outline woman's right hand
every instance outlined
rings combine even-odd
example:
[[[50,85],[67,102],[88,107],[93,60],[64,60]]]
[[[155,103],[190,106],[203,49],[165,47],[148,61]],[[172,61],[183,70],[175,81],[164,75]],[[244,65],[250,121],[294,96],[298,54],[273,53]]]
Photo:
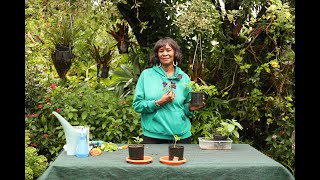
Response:
[[[160,105],[162,105],[172,102],[174,99],[174,95],[175,95],[173,91],[172,90],[171,88],[170,90],[169,90],[165,93],[163,95],[158,101],[157,99],[157,103]]]

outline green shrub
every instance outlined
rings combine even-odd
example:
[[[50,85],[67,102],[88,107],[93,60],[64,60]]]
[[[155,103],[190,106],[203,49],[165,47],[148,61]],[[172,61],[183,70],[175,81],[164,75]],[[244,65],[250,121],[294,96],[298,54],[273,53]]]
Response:
[[[67,87],[63,87],[59,85],[52,84],[48,89],[39,102],[37,110],[31,114],[27,115],[25,119],[26,123],[26,129],[29,129],[32,136],[31,141],[36,144],[39,154],[45,155],[50,163],[61,151],[66,142],[63,127],[56,117],[52,115],[52,111],[56,111],[69,122],[73,126],[90,126],[90,140],[102,140],[106,142],[121,143],[132,143],[132,137],[141,136],[142,134],[140,119],[139,114],[133,111],[132,102],[133,95],[131,94],[124,99],[114,96],[113,92],[106,90],[105,87],[98,87],[93,84],[89,84],[86,86],[77,85],[76,87],[71,86]]]
[[[39,177],[46,169],[48,166],[47,158],[43,155],[38,155],[37,149],[36,148],[31,146],[30,141],[30,137],[29,131],[26,130],[25,139],[25,179],[28,180],[32,180]]]

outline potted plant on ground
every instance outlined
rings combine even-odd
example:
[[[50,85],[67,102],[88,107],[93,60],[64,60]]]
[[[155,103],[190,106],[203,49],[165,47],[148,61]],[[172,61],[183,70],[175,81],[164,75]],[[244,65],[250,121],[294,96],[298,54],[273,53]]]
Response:
[[[144,140],[142,138],[138,137],[133,137],[135,144],[130,144],[128,145],[129,159],[134,160],[143,160],[144,158],[144,144],[142,144],[140,143]]]
[[[177,141],[181,140],[180,139],[180,137],[176,135],[173,135],[174,139],[174,143],[169,145],[168,147],[169,149],[169,161],[178,161],[183,160],[184,148],[184,146],[182,145],[177,145]]]

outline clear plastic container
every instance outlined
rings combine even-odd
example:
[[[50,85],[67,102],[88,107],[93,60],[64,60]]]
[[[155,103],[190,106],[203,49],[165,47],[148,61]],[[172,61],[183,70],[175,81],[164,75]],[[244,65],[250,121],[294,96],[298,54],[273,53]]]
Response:
[[[226,150],[231,149],[233,140],[229,138],[227,140],[223,140],[217,141],[213,140],[208,137],[198,137],[199,143],[199,145],[201,149],[218,150]]]

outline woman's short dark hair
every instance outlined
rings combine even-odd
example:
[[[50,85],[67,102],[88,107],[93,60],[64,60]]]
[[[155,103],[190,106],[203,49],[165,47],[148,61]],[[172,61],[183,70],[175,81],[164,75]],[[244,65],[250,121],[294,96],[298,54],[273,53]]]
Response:
[[[166,46],[166,43],[174,49],[174,61],[177,62],[179,63],[177,64],[181,64],[183,56],[182,55],[182,51],[181,53],[180,47],[176,41],[169,37],[165,37],[160,39],[155,43],[155,44],[151,54],[150,57],[149,61],[149,65],[150,67],[154,65],[156,65],[160,63],[160,61],[158,57],[158,50],[162,47]]]

